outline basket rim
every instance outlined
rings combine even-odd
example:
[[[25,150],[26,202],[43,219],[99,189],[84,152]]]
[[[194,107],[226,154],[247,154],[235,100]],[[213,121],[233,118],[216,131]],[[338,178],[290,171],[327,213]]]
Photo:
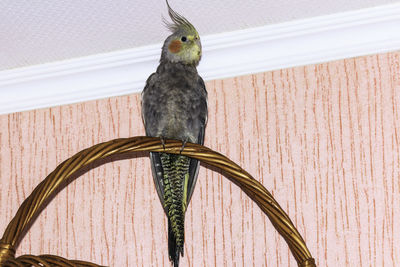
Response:
[[[81,261],[70,261],[58,256],[50,255],[35,256],[31,255],[25,255],[15,258],[15,249],[29,228],[31,223],[41,212],[57,191],[63,188],[63,183],[68,183],[68,178],[75,174],[84,167],[98,160],[107,158],[114,155],[120,155],[135,152],[162,152],[174,154],[181,154],[198,160],[220,170],[226,177],[243,191],[256,203],[267,216],[275,228],[284,238],[299,266],[316,266],[315,262],[302,237],[293,224],[289,217],[267,189],[247,172],[227,157],[205,146],[187,142],[182,151],[182,142],[178,140],[165,139],[163,145],[158,137],[136,136],[128,138],[120,138],[97,144],[82,150],[60,164],[42,181],[22,203],[13,219],[9,223],[0,241],[0,265],[19,266],[24,261],[28,263],[32,261],[46,265],[50,261],[57,259],[62,266],[100,266],[95,264]]]

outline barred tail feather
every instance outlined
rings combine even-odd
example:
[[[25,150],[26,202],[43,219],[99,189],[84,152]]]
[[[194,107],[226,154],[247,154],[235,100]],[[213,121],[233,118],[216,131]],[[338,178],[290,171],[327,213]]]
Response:
[[[179,265],[179,263],[180,253],[176,243],[175,235],[172,229],[170,219],[168,219],[168,243],[169,257],[172,262],[174,267],[178,267]]]
[[[168,243],[170,260],[174,262],[174,267],[179,267],[179,258],[181,254],[183,257],[184,233],[184,221],[186,200],[185,199],[185,179],[187,176],[189,167],[190,159],[185,156],[162,153],[160,157],[163,169],[164,178],[164,202],[168,220]]]

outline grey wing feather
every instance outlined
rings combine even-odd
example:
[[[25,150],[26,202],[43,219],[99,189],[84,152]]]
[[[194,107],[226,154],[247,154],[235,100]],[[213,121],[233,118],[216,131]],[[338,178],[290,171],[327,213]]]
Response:
[[[163,208],[164,208],[164,195],[163,174],[163,169],[161,164],[160,153],[152,152],[151,151],[150,155],[152,174],[157,193],[162,204]],[[142,92],[142,108],[143,110],[143,97],[146,92],[153,86],[152,82],[152,79],[156,77],[156,73],[152,73],[154,74],[150,75],[146,82],[146,86]],[[145,114],[142,110],[142,117],[145,127],[146,129],[146,125]],[[147,130],[147,129],[146,130],[146,134],[147,136],[151,136]],[[154,112],[153,117],[159,115],[155,113]],[[157,109],[153,109],[152,108],[153,112],[157,111]]]
[[[199,133],[197,141],[198,144],[203,145],[204,143],[205,128],[207,121],[207,105],[208,107],[207,98],[207,93],[205,85],[203,80],[199,75],[199,86],[201,89],[204,96],[204,101],[201,101],[199,111],[199,115],[201,123],[201,127]],[[198,175],[200,162],[198,160],[192,159],[191,159],[189,167],[189,175],[187,197],[187,203],[189,204],[195,187]]]
[[[164,198],[164,194],[163,173],[163,169],[161,164],[160,153],[156,152],[151,152],[150,155],[152,169],[154,184],[155,184],[156,190],[163,208],[165,207]]]
[[[195,187],[197,180],[199,169],[200,162],[197,160],[192,158],[190,161],[189,170],[189,176],[187,194],[187,199],[186,203],[188,203],[189,204]],[[202,145],[203,145],[204,141],[204,126],[199,136],[199,141],[201,140],[201,144],[200,142],[197,142]]]

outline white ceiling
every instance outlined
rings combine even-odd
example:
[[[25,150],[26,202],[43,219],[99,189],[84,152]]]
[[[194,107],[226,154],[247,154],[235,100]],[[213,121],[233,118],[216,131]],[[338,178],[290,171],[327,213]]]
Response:
[[[102,53],[142,46],[162,42],[168,33],[162,23],[161,14],[166,15],[166,6],[164,0],[82,0],[78,1],[64,0],[18,0],[1,0],[0,5],[0,70],[15,68]],[[217,0],[212,1],[208,0],[199,1],[191,0],[170,0],[171,7],[189,19],[196,27],[201,35],[206,35],[272,24],[299,19],[399,2],[400,0],[266,0],[262,1],[252,0]]]

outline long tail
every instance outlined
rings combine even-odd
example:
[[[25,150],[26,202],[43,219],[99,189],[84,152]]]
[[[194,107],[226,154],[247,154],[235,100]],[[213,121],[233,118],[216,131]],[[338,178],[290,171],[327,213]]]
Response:
[[[173,232],[170,219],[168,217],[168,243],[169,257],[172,262],[174,267],[178,267],[179,266],[180,250],[177,245],[177,244],[174,232]],[[183,253],[183,248],[182,250],[182,255]]]
[[[168,221],[168,238],[169,256],[175,267],[179,267],[179,257],[184,254],[184,219],[186,203],[185,196],[185,181],[188,171],[190,159],[185,156],[162,153],[160,157],[163,168],[164,176],[164,196],[165,210],[167,211]]]

